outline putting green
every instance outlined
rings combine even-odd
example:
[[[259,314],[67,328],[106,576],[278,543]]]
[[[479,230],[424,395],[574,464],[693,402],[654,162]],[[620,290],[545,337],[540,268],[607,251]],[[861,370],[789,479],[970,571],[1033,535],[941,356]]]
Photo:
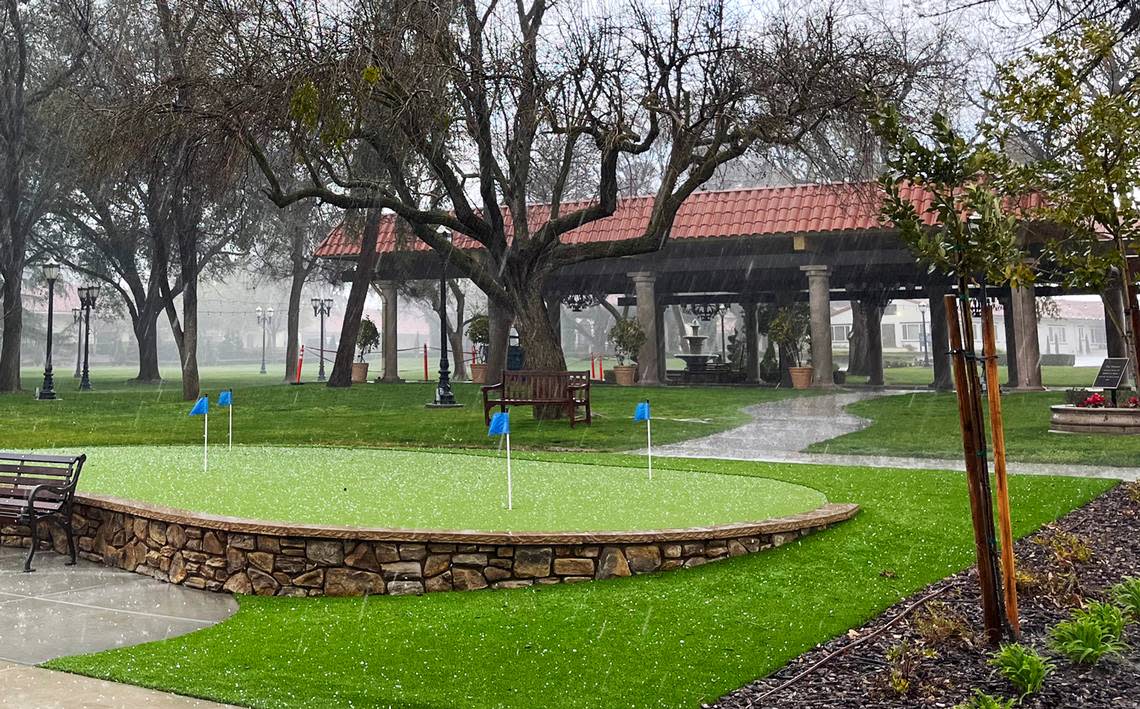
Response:
[[[270,521],[386,528],[501,531],[629,531],[757,521],[811,510],[827,502],[823,494],[808,487],[764,478],[693,471],[657,470],[650,482],[644,469],[522,460],[513,461],[513,509],[507,510],[505,461],[501,458],[461,454],[364,449],[263,447],[214,448],[210,452],[209,471],[203,472],[200,446],[89,448],[79,492],[102,494],[182,509]]]

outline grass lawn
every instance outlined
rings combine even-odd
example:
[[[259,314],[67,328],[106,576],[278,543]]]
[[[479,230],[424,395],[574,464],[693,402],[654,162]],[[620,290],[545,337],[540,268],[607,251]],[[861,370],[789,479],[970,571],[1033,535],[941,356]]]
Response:
[[[963,456],[956,400],[953,393],[921,393],[884,397],[857,402],[848,406],[846,411],[875,421],[869,428],[813,445],[809,451],[842,454],[893,455],[956,459]],[[1120,466],[1140,466],[1140,436],[1102,436],[1049,433],[1050,405],[1063,403],[1063,395],[1058,392],[1009,393],[1002,397],[1008,459],[1015,461]]]
[[[618,707],[695,706],[771,671],[812,646],[846,631],[912,592],[970,564],[974,556],[964,476],[948,472],[669,460],[663,466],[774,478],[820,490],[831,500],[858,502],[863,508],[858,518],[779,549],[679,571],[577,585],[505,591],[346,599],[242,598],[240,613],[218,626],[164,642],[52,661],[49,667],[234,703],[263,707],[388,706],[412,707],[493,706]],[[1016,476],[1010,480],[1015,529],[1019,537],[1105,491],[1114,483],[1102,480]],[[634,466],[635,457],[545,453],[541,460]]]
[[[1042,366],[1043,385],[1050,387],[1090,387],[1095,378],[1099,367]],[[884,368],[884,382],[888,385],[900,385],[924,387],[933,382],[933,372],[932,368],[916,367]],[[850,376],[847,381],[854,384],[866,383],[866,376]],[[1002,366],[999,369],[1001,381],[1006,381],[1007,376],[1006,367]]]
[[[259,376],[250,368],[204,369],[202,389],[214,400],[220,389],[233,386],[235,408],[234,441],[244,444],[423,447],[486,447],[490,445],[482,422],[481,395],[477,384],[456,384],[454,393],[465,409],[429,410],[423,406],[434,398],[434,383],[368,384],[333,390],[321,385],[286,386],[274,375]],[[192,404],[182,401],[179,381],[147,386],[124,383],[129,370],[119,370],[96,377],[93,392],[80,392],[60,386],[60,401],[37,402],[30,392],[0,396],[5,421],[0,430],[0,448],[35,448],[104,445],[192,444],[201,442],[201,422],[186,416]],[[714,433],[748,421],[741,409],[749,405],[799,395],[788,389],[656,387],[649,389],[599,385],[592,389],[594,424],[571,429],[566,420],[537,422],[526,407],[512,416],[512,445],[518,449],[569,450],[628,450],[642,446],[645,429],[630,422],[636,401],[652,398],[654,441],[663,444]]]
[[[516,460],[513,469],[513,510],[506,510],[505,461],[495,457],[433,452],[362,449],[260,447],[214,448],[207,473],[202,471],[202,449],[193,446],[153,447],[87,448],[88,459],[79,490],[216,514],[276,521],[373,527],[502,531],[590,531],[674,528],[762,520],[811,510],[827,502],[822,494],[809,488],[764,478],[663,469],[649,482],[644,468]]]

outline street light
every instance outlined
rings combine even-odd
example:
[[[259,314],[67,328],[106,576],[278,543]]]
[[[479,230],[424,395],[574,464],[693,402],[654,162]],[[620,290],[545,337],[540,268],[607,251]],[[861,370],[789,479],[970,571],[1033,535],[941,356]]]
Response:
[[[52,260],[43,265],[42,272],[49,285],[47,320],[47,329],[45,365],[43,383],[38,396],[38,400],[53,400],[57,398],[54,389],[52,358],[54,301],[54,286],[60,272],[60,265]]]
[[[266,334],[268,324],[272,322],[274,311],[272,307],[264,311],[259,305],[255,310],[258,325],[261,325],[262,333],[261,363],[260,370],[260,374],[266,374]]]
[[[81,306],[84,312],[83,363],[81,377],[80,390],[89,392],[92,388],[89,375],[90,318],[92,309],[95,305],[101,285],[97,282],[88,286],[77,288]]]
[[[432,408],[456,408],[461,406],[455,399],[450,383],[448,348],[448,329],[446,305],[447,270],[448,262],[447,255],[443,253],[439,285],[439,312],[441,343],[441,355],[438,384],[435,401],[427,405]],[[450,239],[450,231],[443,234],[445,239]]]
[[[76,327],[76,363],[73,378],[80,378],[81,374],[82,344],[82,334],[83,330],[82,323],[82,318],[83,310],[80,308],[72,308],[73,319],[73,323]]]
[[[929,367],[929,358],[927,334],[926,317],[928,306],[927,302],[920,302],[918,305],[921,317],[921,327],[920,340],[923,357],[923,367]]]
[[[313,308],[314,316],[319,316],[320,320],[320,336],[318,381],[326,381],[324,354],[325,334],[325,319],[331,312],[331,308],[334,301],[330,298],[312,298],[311,303]]]

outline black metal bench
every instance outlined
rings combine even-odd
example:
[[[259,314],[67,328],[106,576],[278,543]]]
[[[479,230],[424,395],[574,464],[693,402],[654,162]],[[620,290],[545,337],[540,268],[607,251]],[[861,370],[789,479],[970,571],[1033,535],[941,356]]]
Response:
[[[489,423],[491,410],[496,407],[503,411],[512,406],[550,406],[561,410],[567,415],[572,428],[579,422],[592,423],[590,397],[590,379],[587,372],[557,372],[526,370],[504,370],[498,383],[482,387],[485,422]],[[498,394],[497,398],[491,398],[494,393]]]
[[[0,521],[8,520],[30,527],[31,546],[25,561],[24,572],[32,571],[31,563],[39,544],[39,524],[41,520],[53,519],[67,533],[70,564],[76,563],[76,548],[71,520],[72,502],[78,479],[86,456],[47,455],[0,452]]]

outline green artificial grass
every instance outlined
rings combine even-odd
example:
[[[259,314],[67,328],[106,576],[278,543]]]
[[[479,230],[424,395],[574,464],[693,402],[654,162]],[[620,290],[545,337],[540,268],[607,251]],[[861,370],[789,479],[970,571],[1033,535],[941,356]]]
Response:
[[[860,401],[846,407],[847,412],[873,420],[873,424],[868,428],[815,444],[807,449],[813,453],[888,455],[953,459],[962,458],[962,447],[956,397],[953,393],[922,393],[885,397]],[[1063,394],[1058,392],[1006,393],[1002,399],[1007,457],[1011,461],[1134,467],[1140,466],[1140,436],[1100,436],[1049,432],[1050,405],[1065,403]]]
[[[203,370],[202,389],[214,402],[220,389],[233,387],[235,409],[234,438],[240,444],[420,447],[487,447],[479,386],[470,384],[455,384],[456,399],[466,407],[452,410],[429,410],[423,406],[435,397],[434,383],[364,384],[336,390],[314,383],[298,386],[282,385],[278,376],[246,374],[244,369]],[[125,384],[126,371],[96,378],[94,392],[79,392],[61,387],[59,401],[36,401],[29,392],[0,396],[5,421],[0,430],[0,448],[14,449],[114,445],[190,444],[201,443],[201,423],[186,416],[193,402],[181,401],[181,386],[177,381],[156,385]],[[652,399],[654,443],[665,444],[722,431],[749,421],[742,407],[801,394],[786,389],[657,387],[641,388],[600,385],[592,388],[594,423],[571,428],[566,420],[535,421],[530,407],[517,409],[512,417],[512,445],[518,449],[565,450],[631,450],[644,445],[645,427],[630,420],[637,401]],[[223,430],[215,424],[215,435]]]
[[[1050,387],[1091,387],[1099,367],[1042,366],[1043,385]],[[891,367],[884,369],[884,381],[885,385],[927,387],[933,380],[933,369],[925,367]],[[867,376],[849,376],[848,382],[854,384],[863,384],[867,381]],[[1006,366],[999,366],[999,379],[1004,382],[1007,378]]]
[[[300,523],[395,528],[500,531],[590,531],[676,528],[761,520],[809,511],[827,502],[823,495],[809,488],[763,478],[661,468],[650,482],[644,468],[515,460],[513,466],[513,509],[507,510],[505,463],[503,458],[422,451],[316,448],[240,447],[229,450],[220,445],[211,451],[209,469],[203,472],[201,447],[155,447],[90,448],[79,491],[109,495],[172,507],[229,516]]]
[[[520,590],[345,599],[240,598],[241,611],[218,626],[167,641],[49,662],[48,667],[256,707],[396,706],[405,707],[634,707],[696,706],[774,670],[802,652],[857,625],[920,588],[971,564],[974,554],[964,476],[947,472],[670,460],[665,466],[774,478],[819,489],[832,500],[858,502],[863,509],[857,518],[778,549],[683,570],[586,584]],[[1013,476],[1010,483],[1015,532],[1020,537],[1087,501],[1115,484],[1106,480]],[[630,456],[542,455],[548,461],[637,465]]]

